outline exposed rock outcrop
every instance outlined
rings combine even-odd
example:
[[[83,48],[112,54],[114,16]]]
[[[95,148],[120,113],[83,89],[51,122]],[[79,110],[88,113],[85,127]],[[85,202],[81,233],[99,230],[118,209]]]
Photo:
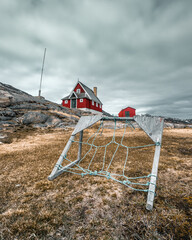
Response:
[[[41,128],[64,128],[67,126],[74,126],[77,122],[82,114],[89,114],[76,109],[73,110],[66,108],[58,104],[49,101],[42,98],[32,96],[29,94],[6,84],[0,83],[0,142],[6,141],[6,136],[22,127]]]

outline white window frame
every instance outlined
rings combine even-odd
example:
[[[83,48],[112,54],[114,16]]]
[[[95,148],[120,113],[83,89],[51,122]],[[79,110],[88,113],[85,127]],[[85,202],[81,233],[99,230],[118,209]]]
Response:
[[[83,102],[83,99],[80,99],[80,102]]]
[[[65,104],[69,103],[68,102],[68,100],[65,100]]]
[[[96,103],[96,107],[98,107],[98,103]]]
[[[77,88],[76,93],[80,94],[82,92],[80,91],[82,90],[78,89]]]
[[[94,101],[92,99],[92,104],[94,107]]]

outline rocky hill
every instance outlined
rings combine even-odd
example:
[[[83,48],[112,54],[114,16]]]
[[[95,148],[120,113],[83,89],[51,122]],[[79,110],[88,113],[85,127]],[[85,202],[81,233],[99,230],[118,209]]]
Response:
[[[58,104],[49,101],[43,98],[35,97],[28,94],[7,84],[0,83],[0,142],[6,142],[9,135],[14,132],[21,129],[26,128],[39,128],[43,129],[54,128],[64,128],[74,126],[82,115],[82,111],[74,109],[74,110],[66,108]],[[84,114],[90,114],[85,112]]]

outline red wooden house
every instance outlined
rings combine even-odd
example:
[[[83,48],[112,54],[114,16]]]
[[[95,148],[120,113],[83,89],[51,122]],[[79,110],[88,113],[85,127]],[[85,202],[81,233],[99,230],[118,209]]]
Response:
[[[121,117],[134,117],[136,114],[136,109],[135,109],[131,107],[128,107],[123,109],[119,112],[118,116]]]
[[[97,89],[98,88],[94,87],[93,91],[85,85],[79,81],[77,83],[69,95],[63,98],[62,99],[62,104],[64,107],[71,108],[76,108],[82,110],[89,111],[95,113],[102,113],[102,103],[97,96]]]

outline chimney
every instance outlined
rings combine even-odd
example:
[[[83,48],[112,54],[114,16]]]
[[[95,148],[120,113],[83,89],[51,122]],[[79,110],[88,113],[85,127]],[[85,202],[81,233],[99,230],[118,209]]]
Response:
[[[93,90],[94,93],[97,98],[97,87],[94,87]]]

